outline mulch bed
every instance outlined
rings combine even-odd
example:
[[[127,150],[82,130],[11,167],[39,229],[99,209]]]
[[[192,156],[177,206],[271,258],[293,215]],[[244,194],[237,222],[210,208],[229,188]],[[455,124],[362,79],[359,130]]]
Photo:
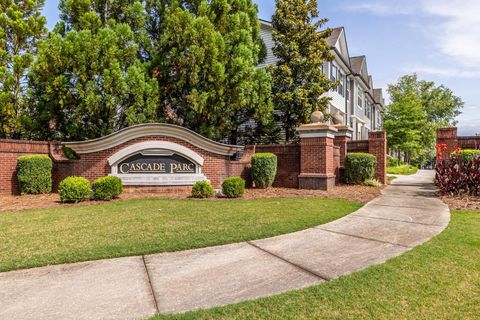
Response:
[[[455,197],[445,196],[441,198],[450,208],[452,210],[461,210],[480,211],[480,197]]]
[[[338,185],[332,191],[304,190],[283,188],[255,189],[247,189],[243,199],[260,199],[283,198],[308,197],[318,197],[332,199],[341,199],[358,202],[366,203],[375,198],[381,194],[381,189],[372,187],[351,185]],[[104,202],[93,201],[85,202],[78,204],[64,204],[60,203],[58,194],[49,194],[47,195],[4,196],[0,195],[0,212],[13,211],[17,211],[33,209],[42,209],[84,205],[96,205]],[[113,201],[122,201],[126,200],[150,198],[169,199],[189,199],[190,193],[186,192],[162,194],[154,193],[126,192],[121,195],[121,198]],[[217,201],[220,199],[212,199],[212,201]]]

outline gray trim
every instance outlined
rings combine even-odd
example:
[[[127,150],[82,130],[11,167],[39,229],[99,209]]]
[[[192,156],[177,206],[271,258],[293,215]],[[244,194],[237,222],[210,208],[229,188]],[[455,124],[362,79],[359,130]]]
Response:
[[[182,140],[202,149],[213,153],[228,156],[232,156],[237,153],[242,151],[245,147],[219,143],[206,138],[198,134],[191,130],[176,125],[157,123],[143,124],[126,128],[114,133],[101,138],[80,142],[69,142],[61,143],[66,147],[70,148],[79,154],[84,154],[102,151],[112,148],[134,139],[149,136],[162,136],[175,138]]]

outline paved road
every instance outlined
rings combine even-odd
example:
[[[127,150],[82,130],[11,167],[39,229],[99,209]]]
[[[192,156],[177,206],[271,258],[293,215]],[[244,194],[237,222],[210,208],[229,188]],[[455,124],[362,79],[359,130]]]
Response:
[[[448,225],[450,217],[448,207],[435,197],[432,172],[420,171],[416,176],[400,177],[390,186],[384,190],[382,195],[356,212],[337,221],[299,232],[261,240],[188,251],[96,261],[0,273],[0,319],[141,319],[159,312],[165,313],[178,312],[227,304],[274,294],[318,284],[387,260],[401,254],[439,234]]]

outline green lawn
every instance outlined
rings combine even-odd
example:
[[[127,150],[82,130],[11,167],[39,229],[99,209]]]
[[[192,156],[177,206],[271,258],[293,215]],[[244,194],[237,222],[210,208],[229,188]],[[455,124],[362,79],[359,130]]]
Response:
[[[180,315],[167,315],[155,317],[154,319],[308,319],[480,319],[480,212],[454,212],[451,223],[447,230],[429,242],[409,252],[382,265],[374,266],[362,271],[313,287],[276,296],[219,308]]]
[[[18,212],[0,213],[0,271],[98,259],[183,250],[263,238],[296,231],[335,220],[360,208],[362,204],[338,200],[332,200],[315,198],[295,199],[238,200],[201,201],[197,200],[164,200],[158,199],[136,200],[88,206],[79,206]]]
[[[418,168],[407,164],[405,165],[398,166],[396,167],[389,167],[387,168],[387,172],[388,174],[405,175],[412,175],[418,172]]]

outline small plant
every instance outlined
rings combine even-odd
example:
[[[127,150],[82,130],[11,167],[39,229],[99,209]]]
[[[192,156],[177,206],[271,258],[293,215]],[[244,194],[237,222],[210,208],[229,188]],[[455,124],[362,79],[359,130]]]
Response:
[[[387,157],[387,166],[390,167],[394,167],[405,164],[403,162],[397,158],[393,157],[389,155]]]
[[[52,189],[52,161],[47,155],[25,155],[27,156],[22,156],[17,159],[17,177],[21,194],[41,194],[50,193]]]
[[[242,196],[243,196],[245,188],[245,180],[240,177],[232,177],[225,179],[222,184],[222,192],[225,197],[230,198],[238,198]]]
[[[73,176],[72,177],[68,177],[61,181],[58,188],[58,192],[60,196],[61,201],[65,203],[75,203],[87,200],[89,200],[91,194],[90,183],[86,178]]]
[[[346,183],[353,184],[361,184],[365,181],[369,179],[373,179],[375,174],[375,170],[377,162],[376,157],[370,154],[364,153],[348,153],[346,157],[345,164],[345,168],[344,175]]]
[[[194,198],[201,199],[210,198],[214,196],[215,195],[215,191],[213,187],[210,182],[206,181],[199,181],[194,184],[192,188],[192,192],[191,196]]]
[[[277,172],[277,156],[272,153],[257,153],[252,156],[252,178],[254,182],[256,187],[261,188],[267,188],[272,186],[274,182]]]
[[[108,201],[119,197],[123,191],[122,179],[112,176],[106,176],[108,177],[97,178],[92,184],[92,199],[97,200]]]
[[[373,187],[378,188],[382,187],[382,185],[378,180],[374,179],[368,179],[364,181],[363,185]]]
[[[63,147],[62,149],[64,154],[69,160],[76,160],[80,159],[80,156],[72,149],[68,147],[64,146]]]

